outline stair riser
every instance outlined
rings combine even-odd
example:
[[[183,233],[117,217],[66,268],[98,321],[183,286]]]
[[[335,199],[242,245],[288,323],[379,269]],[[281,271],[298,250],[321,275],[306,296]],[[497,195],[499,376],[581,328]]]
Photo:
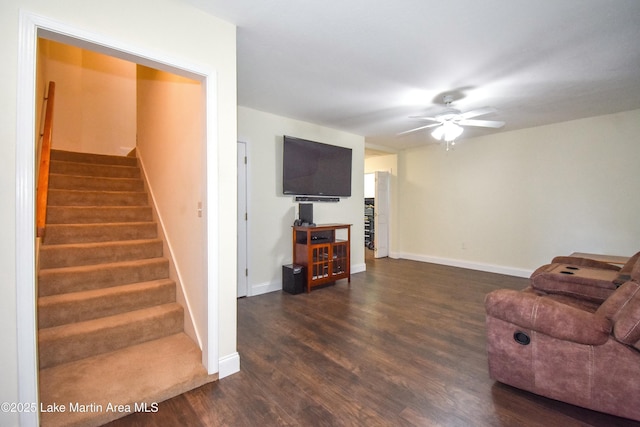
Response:
[[[148,197],[146,193],[142,192],[119,192],[97,191],[53,190],[49,190],[48,201],[48,206],[144,206],[148,204]]]
[[[46,234],[44,240],[44,245],[98,242],[149,239],[153,239],[157,237],[157,227],[155,222],[148,223],[96,224],[47,225]]]
[[[116,178],[103,178],[80,176],[54,174],[50,174],[49,183],[49,188],[54,189],[83,190],[98,191],[122,191],[137,192],[144,191],[144,185],[142,179]]]
[[[124,315],[116,322],[109,322],[113,318],[98,319],[68,326],[68,325],[41,330],[39,334],[39,354],[40,370],[50,367],[109,352],[177,333],[183,331],[183,308],[177,304],[172,304],[171,311],[147,309],[153,311],[152,316],[147,313],[142,314],[143,310],[129,313]]]
[[[140,222],[147,222],[152,220],[152,212],[150,206],[115,207],[83,206],[48,206],[47,211],[47,224],[79,224],[105,223]]]
[[[72,162],[55,161],[51,161],[50,166],[50,173],[59,174],[86,176],[120,178],[140,178],[140,171],[138,167],[120,166],[115,166],[95,164],[76,163]]]
[[[133,157],[103,155],[88,153],[71,152],[62,150],[51,150],[51,160],[84,163],[94,164],[113,165],[136,167],[137,165],[137,158]]]
[[[116,242],[109,242],[101,244],[95,244],[86,245],[82,244],[72,245],[60,245],[42,246],[40,250],[40,269],[46,269],[110,263],[151,258],[162,257],[163,253],[163,248],[162,241],[158,240],[150,241]]]
[[[175,302],[176,292],[174,281],[168,280],[119,286],[102,290],[82,292],[40,298],[38,302],[38,318],[39,328],[46,328],[105,317],[158,305]]]
[[[38,296],[54,295],[96,289],[106,288],[121,285],[169,278],[169,262],[165,257],[135,262],[116,264],[95,265],[75,268],[40,270],[38,277]]]

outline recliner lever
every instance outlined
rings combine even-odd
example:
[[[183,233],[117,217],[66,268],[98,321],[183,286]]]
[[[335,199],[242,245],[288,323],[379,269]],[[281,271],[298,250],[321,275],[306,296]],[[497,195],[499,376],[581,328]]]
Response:
[[[514,340],[519,344],[524,345],[528,345],[531,341],[529,336],[524,332],[520,331],[516,331],[513,336]]]

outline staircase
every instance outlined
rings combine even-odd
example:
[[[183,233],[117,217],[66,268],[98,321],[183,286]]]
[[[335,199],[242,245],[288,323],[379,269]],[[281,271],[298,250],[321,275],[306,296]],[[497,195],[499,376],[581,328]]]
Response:
[[[46,232],[40,249],[38,281],[38,336],[40,379],[41,421],[43,426],[100,425],[138,410],[154,408],[153,404],[214,380],[202,365],[200,348],[183,332],[183,307],[176,302],[176,285],[169,277],[169,261],[163,255],[163,243],[158,234],[136,158],[100,155],[52,150],[51,157]],[[55,404],[67,406],[65,412],[56,411]]]

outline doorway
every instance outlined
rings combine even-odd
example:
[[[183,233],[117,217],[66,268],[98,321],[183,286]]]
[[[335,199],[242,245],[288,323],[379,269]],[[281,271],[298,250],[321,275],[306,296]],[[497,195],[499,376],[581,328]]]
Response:
[[[216,105],[216,76],[212,70],[203,70],[191,64],[187,64],[145,49],[133,49],[129,46],[124,47],[114,40],[71,27],[43,17],[25,12],[21,14],[19,29],[21,42],[18,63],[18,76],[17,89],[19,103],[17,109],[16,180],[17,193],[16,200],[16,287],[17,329],[18,376],[20,381],[18,400],[24,402],[38,402],[37,386],[38,382],[37,339],[35,300],[35,261],[34,204],[35,151],[36,93],[37,83],[35,73],[37,58],[37,38],[41,37],[76,46],[90,46],[99,52],[171,72],[181,72],[186,76],[200,79],[204,87],[204,105]],[[205,221],[211,226],[206,227],[206,262],[210,272],[217,272],[218,268],[217,248],[218,242],[218,223],[217,218],[218,204],[217,149],[206,150],[204,178],[206,186],[207,213]],[[203,363],[210,373],[219,372],[217,307],[218,283],[213,274],[209,273],[209,278],[205,284],[208,295],[207,316],[203,349]],[[37,413],[20,415],[20,424],[37,424]],[[205,122],[205,129],[217,129],[217,115],[208,113]],[[205,146],[217,147],[216,133],[205,132]]]
[[[380,258],[389,256],[389,226],[390,204],[390,173],[383,171],[377,171],[373,173],[365,174],[365,202],[364,206],[365,214],[365,250],[367,255],[373,254],[373,258]]]

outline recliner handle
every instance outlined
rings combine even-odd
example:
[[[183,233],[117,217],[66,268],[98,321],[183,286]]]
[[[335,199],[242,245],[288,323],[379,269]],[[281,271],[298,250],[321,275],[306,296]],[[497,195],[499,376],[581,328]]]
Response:
[[[518,344],[523,345],[527,345],[529,344],[531,340],[529,336],[524,332],[520,331],[516,331],[513,336],[514,339]]]

